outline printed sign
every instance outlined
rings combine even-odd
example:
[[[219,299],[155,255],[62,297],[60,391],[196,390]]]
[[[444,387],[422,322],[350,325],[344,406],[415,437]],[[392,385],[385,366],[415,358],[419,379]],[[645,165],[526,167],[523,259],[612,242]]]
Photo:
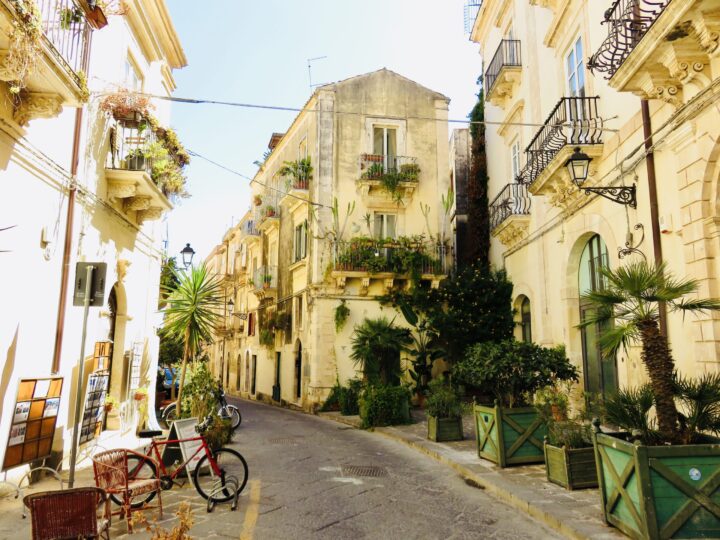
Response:
[[[198,451],[202,445],[201,439],[193,441],[188,441],[179,443],[184,462],[187,462],[186,469],[189,478],[200,460],[205,454]],[[200,437],[194,428],[198,423],[198,418],[189,418],[174,421],[172,427],[170,434],[168,438],[172,439],[173,430],[178,439],[189,439]]]

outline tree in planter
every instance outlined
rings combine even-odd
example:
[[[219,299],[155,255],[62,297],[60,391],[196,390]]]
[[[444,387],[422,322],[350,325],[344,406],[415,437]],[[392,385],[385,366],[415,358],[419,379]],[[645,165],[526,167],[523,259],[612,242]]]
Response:
[[[463,440],[462,409],[461,401],[455,389],[443,378],[437,378],[428,384],[429,394],[426,404],[426,412],[428,416],[428,438],[435,441]]]
[[[401,373],[400,362],[400,355],[413,342],[408,329],[394,326],[394,322],[382,317],[377,319],[365,319],[361,325],[355,327],[352,339],[352,352],[350,356],[363,372],[365,379],[371,384],[397,384]]]
[[[600,344],[606,353],[615,355],[621,347],[627,348],[630,344],[640,342],[642,346],[641,358],[647,370],[654,396],[659,431],[665,441],[676,443],[687,438],[681,428],[674,396],[674,362],[666,335],[662,335],[659,328],[659,303],[664,302],[670,310],[695,313],[720,309],[720,299],[687,299],[688,295],[696,292],[699,283],[693,279],[677,279],[668,272],[665,263],[655,266],[642,262],[636,262],[616,269],[600,268],[607,284],[605,288],[586,293],[583,298],[597,307],[595,314],[584,321],[579,327],[585,327],[601,323],[616,323],[604,332],[600,338]]]
[[[410,371],[410,375],[414,384],[414,390],[421,400],[426,395],[431,376],[434,363],[445,355],[445,351],[438,345],[438,336],[434,331],[430,329],[426,321],[422,321],[416,326],[416,331],[412,336],[413,344],[409,351],[412,358],[412,367]]]
[[[165,316],[163,331],[164,335],[183,339],[183,353],[180,380],[177,401],[177,414],[181,414],[183,386],[184,386],[188,360],[194,359],[201,342],[210,339],[214,329],[222,319],[222,310],[224,302],[223,289],[219,277],[209,273],[208,268],[204,264],[199,267],[193,267],[187,272],[176,272],[177,285],[167,290],[167,304],[164,310]]]

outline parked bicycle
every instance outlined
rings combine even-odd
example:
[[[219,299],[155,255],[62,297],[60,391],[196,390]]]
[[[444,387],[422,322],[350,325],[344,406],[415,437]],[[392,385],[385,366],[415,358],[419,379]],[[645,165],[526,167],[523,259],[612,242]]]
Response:
[[[242,417],[239,408],[228,403],[225,394],[224,390],[221,389],[218,394],[218,398],[219,404],[217,413],[221,418],[230,420],[233,431],[238,428],[242,421]],[[162,414],[162,419],[168,427],[169,427],[172,422],[177,419],[177,403],[173,402],[163,409]]]
[[[192,474],[192,481],[199,494],[205,499],[211,498],[215,502],[221,503],[230,501],[245,488],[248,478],[248,465],[243,456],[232,448],[221,448],[214,451],[210,448],[204,435],[212,420],[210,416],[196,427],[197,437],[181,439],[161,439],[162,431],[146,430],[139,433],[141,438],[152,438],[151,442],[144,450],[145,457],[133,454],[128,456],[129,480],[136,480],[154,478],[160,478],[162,490],[170,490],[175,484],[184,485],[177,480],[198,455],[202,456],[197,463]],[[167,463],[168,444],[175,448],[179,454],[179,443],[200,442],[198,448],[181,463]],[[132,499],[131,504],[133,508],[141,507],[155,496],[155,492],[138,495]],[[123,503],[116,496],[111,494],[112,500],[119,505]]]

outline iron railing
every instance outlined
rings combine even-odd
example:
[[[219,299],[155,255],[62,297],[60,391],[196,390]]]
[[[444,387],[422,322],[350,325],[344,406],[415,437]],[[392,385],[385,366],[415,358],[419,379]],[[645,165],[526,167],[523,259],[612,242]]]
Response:
[[[369,180],[380,180],[385,174],[392,173],[399,173],[399,180],[412,181],[416,181],[420,170],[415,157],[388,155],[377,154],[361,154],[360,161],[361,178]]]
[[[273,289],[277,288],[277,278],[278,274],[277,270],[277,266],[262,266],[255,270],[253,277],[253,286],[255,290],[271,288]]]
[[[110,145],[105,168],[138,171],[144,171],[150,174],[152,169],[153,159],[148,156],[156,139],[152,129],[143,122],[117,120],[110,134]]]
[[[598,112],[598,97],[563,97],[557,104],[546,120],[543,126],[536,134],[526,149],[526,164],[516,180],[521,183],[528,184],[534,182],[561,150],[567,145],[586,145],[602,143],[602,135],[603,121]]]
[[[342,241],[334,243],[334,269],[341,271],[359,271],[373,273],[387,273],[410,274],[414,272],[427,275],[447,275],[447,249],[444,244],[429,242],[395,242],[387,240],[375,240],[363,238],[347,241]],[[408,257],[408,251],[420,256],[414,257]]]
[[[88,44],[91,30],[83,11],[73,0],[37,0],[37,4],[41,18],[41,29],[55,52],[59,61],[77,77],[77,72],[86,69],[89,50]]]
[[[241,227],[241,232],[243,236],[257,236],[260,234],[256,226],[256,221],[249,219],[243,223]]]
[[[528,192],[528,185],[519,183],[511,183],[506,185],[493,201],[490,205],[490,220],[491,230],[497,227],[509,217],[513,215],[529,215],[531,207],[531,198]]]
[[[501,71],[505,67],[521,67],[521,42],[518,40],[512,40],[502,39],[486,71],[484,80],[486,91],[486,95],[492,92],[493,87]]]
[[[593,71],[607,73],[606,78],[611,78],[624,62],[672,0],[615,0],[612,6],[605,12],[603,24],[608,24],[608,35],[598,50],[589,60],[588,67]]]
[[[482,5],[482,0],[466,0],[464,8],[464,29],[466,34],[470,34],[474,26],[479,10]]]

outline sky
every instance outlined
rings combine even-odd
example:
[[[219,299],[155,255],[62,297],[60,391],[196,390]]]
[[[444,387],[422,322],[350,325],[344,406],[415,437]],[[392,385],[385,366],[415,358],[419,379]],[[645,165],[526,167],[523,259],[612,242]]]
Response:
[[[450,119],[465,119],[475,102],[481,63],[477,45],[470,42],[463,30],[463,0],[204,0],[200,10],[192,0],[166,0],[189,64],[174,74],[178,86],[174,96],[301,108],[311,94],[307,59],[327,56],[311,63],[313,84],[332,82],[385,67],[451,98]],[[297,113],[208,105],[173,104],[171,123],[187,149],[250,177],[254,175],[273,132],[285,132]],[[175,257],[187,242],[196,250],[195,263],[206,258],[225,233],[250,208],[249,181],[195,157],[188,170],[190,198],[180,202],[167,218],[168,254]]]

